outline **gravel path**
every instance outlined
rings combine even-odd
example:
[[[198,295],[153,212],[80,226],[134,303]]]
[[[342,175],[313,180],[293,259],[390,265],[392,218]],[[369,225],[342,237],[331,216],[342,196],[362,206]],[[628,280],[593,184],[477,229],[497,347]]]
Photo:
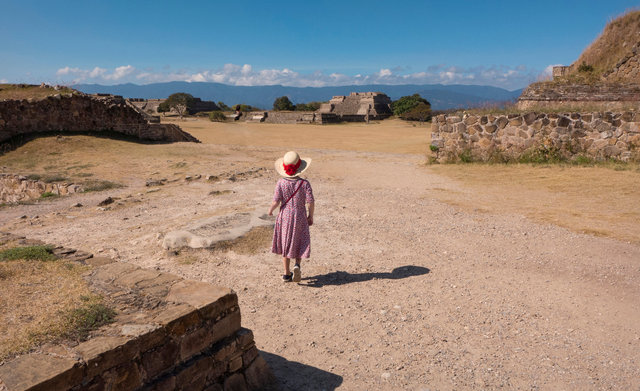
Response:
[[[170,183],[149,194],[138,177],[127,188],[1,210],[1,229],[58,244],[112,256],[120,260],[230,287],[238,293],[244,325],[254,331],[257,344],[278,378],[277,389],[392,389],[566,389],[573,390],[600,389],[639,390],[640,383],[640,246],[576,233],[551,225],[539,225],[519,216],[464,212],[435,200],[433,189],[455,189],[458,185],[429,171],[420,156],[310,150],[300,152],[314,159],[308,174],[317,201],[315,224],[312,228],[312,258],[302,266],[304,280],[299,284],[280,282],[281,260],[268,252],[269,244],[255,255],[197,250],[181,262],[160,247],[163,234],[213,216],[268,208],[277,177],[271,171],[241,181],[212,184],[201,181]],[[219,162],[237,161],[236,170],[269,167],[281,151],[267,148],[236,148]],[[96,210],[96,204],[108,195],[120,197],[110,210]],[[222,191],[215,196],[208,195],[213,189]],[[72,207],[77,201],[86,206]]]

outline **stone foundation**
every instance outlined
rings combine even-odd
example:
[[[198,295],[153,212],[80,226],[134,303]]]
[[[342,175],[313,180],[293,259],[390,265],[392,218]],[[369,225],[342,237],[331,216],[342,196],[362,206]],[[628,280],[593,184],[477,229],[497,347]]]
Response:
[[[465,154],[474,159],[486,161],[499,155],[503,158],[517,159],[526,153],[540,149],[548,153],[555,153],[564,158],[570,158],[576,155],[583,155],[597,160],[610,159],[625,161],[640,160],[640,114],[633,112],[614,113],[608,112],[549,114],[531,112],[524,114],[498,115],[439,115],[433,118],[432,127],[432,145],[438,148],[437,161],[455,161]]]
[[[640,84],[614,84],[604,83],[592,85],[584,85],[541,82],[531,84],[526,88],[518,99],[517,106],[519,110],[533,110],[563,108],[571,111],[573,107],[585,107],[591,110],[623,110],[631,108],[640,108]]]
[[[71,254],[68,259],[91,266],[85,277],[93,291],[102,295],[117,311],[116,321],[93,332],[90,339],[77,345],[63,345],[45,346],[30,354],[23,355],[0,364],[0,389],[15,390],[196,390],[259,390],[272,380],[271,372],[256,348],[252,332],[241,327],[241,317],[236,294],[229,289],[201,282],[186,280],[174,275],[140,268],[130,264],[117,262],[107,258],[92,258],[90,254],[73,258],[74,250],[65,249],[58,254]],[[0,241],[20,239],[10,234],[0,233]],[[39,244],[29,240],[28,245]]]
[[[74,93],[66,96],[58,95],[38,100],[8,100],[0,101],[0,146],[18,136],[57,132],[114,132],[142,140],[166,142],[176,142],[183,141],[198,142],[198,140],[175,125],[167,124],[150,123],[135,109],[130,106],[119,96],[92,96],[79,93]]]
[[[27,201],[40,198],[46,192],[58,195],[65,195],[84,191],[82,186],[76,184],[58,183],[46,183],[42,181],[29,179],[23,176],[12,174],[6,174],[0,173],[0,203],[15,203],[23,201]]]

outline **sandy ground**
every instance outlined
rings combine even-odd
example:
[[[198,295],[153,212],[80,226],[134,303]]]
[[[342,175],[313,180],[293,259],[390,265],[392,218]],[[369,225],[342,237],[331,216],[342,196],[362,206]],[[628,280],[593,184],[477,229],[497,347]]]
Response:
[[[269,252],[269,237],[264,237],[264,248],[256,252],[193,250],[173,256],[159,246],[164,234],[216,216],[268,208],[277,177],[271,170],[247,175],[245,180],[211,183],[201,180],[186,182],[184,175],[240,173],[259,167],[271,168],[273,160],[283,154],[292,127],[278,133],[271,128],[217,127],[214,131],[199,122],[186,127],[205,143],[131,147],[119,141],[111,156],[127,155],[128,148],[145,149],[148,158],[127,156],[135,170],[129,169],[116,159],[88,169],[109,180],[107,171],[120,178],[125,188],[0,209],[0,229],[113,257],[118,260],[231,287],[238,293],[244,325],[254,331],[258,346],[278,378],[278,390],[339,389],[351,390],[374,389],[446,390],[451,389],[539,389],[543,390],[640,389],[640,247],[635,241],[595,236],[543,222],[514,209],[469,208],[443,202],[442,193],[481,197],[472,186],[427,166],[412,140],[422,140],[423,130],[398,125],[394,133],[374,127],[309,127],[303,130],[319,135],[315,142],[293,146],[314,159],[308,174],[317,200],[315,223],[312,229],[312,257],[303,263],[303,281],[299,284],[281,282],[281,260]],[[143,181],[163,176],[176,180],[149,192]],[[358,144],[365,133],[379,132],[389,141]],[[110,210],[97,210],[97,203],[108,196],[120,197]],[[10,154],[28,152],[29,144]],[[71,162],[78,156],[56,156]],[[320,133],[329,128],[325,141]],[[7,166],[11,155],[0,162]],[[344,131],[344,139],[335,136]]]

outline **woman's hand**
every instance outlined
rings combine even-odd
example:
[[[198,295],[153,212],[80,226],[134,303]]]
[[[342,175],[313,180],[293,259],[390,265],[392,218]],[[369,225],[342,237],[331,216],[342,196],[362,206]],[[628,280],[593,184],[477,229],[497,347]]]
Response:
[[[311,226],[313,225],[313,215],[312,217],[311,215],[307,217],[308,225]]]

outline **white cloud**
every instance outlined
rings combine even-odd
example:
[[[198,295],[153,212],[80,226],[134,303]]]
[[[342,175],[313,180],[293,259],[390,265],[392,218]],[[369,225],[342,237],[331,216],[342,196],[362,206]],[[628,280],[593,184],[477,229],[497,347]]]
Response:
[[[346,85],[383,84],[468,84],[491,85],[511,89],[522,88],[536,79],[540,72],[521,65],[513,67],[508,66],[474,67],[466,68],[442,64],[432,65],[409,74],[408,67],[381,68],[377,73],[349,75],[344,73],[315,71],[311,73],[301,73],[286,67],[278,69],[256,69],[249,64],[240,65],[228,63],[217,69],[203,69],[195,71],[184,70],[172,71],[170,67],[158,71],[148,68],[138,69],[132,65],[124,65],[111,69],[95,66],[92,70],[68,66],[57,70],[58,81],[69,82],[66,78],[73,78],[73,83],[90,82],[102,83],[127,82],[132,81],[143,84],[149,83],[175,81],[200,82],[213,82],[239,86],[276,85],[303,87],[309,86],[314,87]],[[543,71],[550,73],[552,65]]]
[[[2,84],[8,83],[8,80],[6,79],[0,79],[0,83],[4,83]]]

